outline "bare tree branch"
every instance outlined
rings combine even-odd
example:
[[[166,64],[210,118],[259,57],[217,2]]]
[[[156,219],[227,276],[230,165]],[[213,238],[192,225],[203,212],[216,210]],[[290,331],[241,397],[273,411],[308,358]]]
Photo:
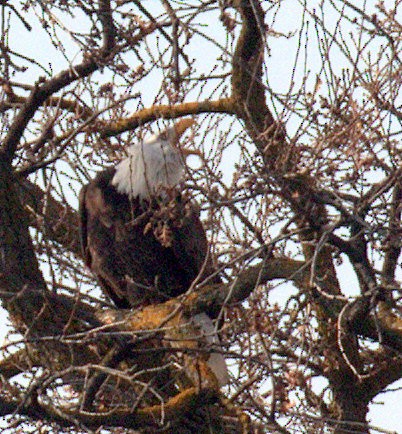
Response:
[[[114,26],[112,18],[112,12],[110,6],[110,2],[106,0],[100,0],[99,13],[99,18],[103,26],[103,44],[99,51],[99,58],[94,57],[83,62],[67,70],[62,71],[51,79],[47,80],[40,79],[35,85],[27,101],[20,109],[9,129],[8,133],[3,142],[0,152],[0,159],[9,163],[13,158],[15,151],[24,132],[26,127],[40,106],[52,95],[78,79],[88,76],[99,68],[101,62],[108,58],[111,54],[114,46]]]

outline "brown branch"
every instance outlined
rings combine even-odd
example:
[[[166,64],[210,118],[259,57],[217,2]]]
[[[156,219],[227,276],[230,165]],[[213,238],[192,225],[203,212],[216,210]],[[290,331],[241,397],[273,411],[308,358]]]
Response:
[[[279,195],[289,203],[295,215],[295,220],[299,228],[304,229],[300,236],[306,262],[311,263],[311,281],[316,282],[327,293],[334,296],[342,295],[335,270],[331,242],[342,240],[333,234],[334,223],[329,220],[325,203],[320,203],[314,193],[320,188],[307,171],[299,172],[297,157],[299,153],[293,150],[294,144],[287,142],[285,131],[274,118],[267,105],[262,77],[262,66],[264,51],[264,13],[259,2],[252,0],[237,0],[232,4],[240,13],[242,20],[242,28],[233,59],[232,96],[235,101],[239,116],[244,120],[245,128],[264,159],[267,174],[280,188]],[[325,297],[315,299],[315,307],[319,324],[319,331],[328,350],[327,359],[333,362],[326,373],[338,402],[347,401],[347,392],[341,387],[347,377],[353,382],[358,382],[353,372],[360,369],[358,342],[354,332],[349,333],[350,328],[342,325],[342,335],[338,341],[334,328],[325,308]],[[375,287],[375,274],[362,246],[348,243],[344,246],[348,247],[347,254],[354,254],[353,258],[360,272],[369,282],[369,288]],[[343,420],[354,420],[346,405],[339,417]],[[369,314],[362,321],[367,322]],[[342,323],[347,319],[340,317]],[[353,220],[355,227],[357,222]]]
[[[34,339],[44,337],[55,337],[59,338],[73,332],[75,333],[79,331],[84,332],[101,325],[95,315],[96,311],[93,307],[74,298],[63,295],[51,293],[41,288],[35,288],[35,282],[24,285],[22,289],[17,292],[14,287],[14,282],[6,278],[0,278],[1,297],[6,308],[9,312],[17,329],[20,333],[24,333],[27,339]],[[8,282],[9,286],[5,286]]]
[[[103,28],[102,31],[103,44],[100,50],[100,56],[105,59],[109,56],[114,48],[115,44],[115,40],[116,32],[112,15],[112,10],[110,0],[99,0],[99,5],[98,16]]]
[[[184,116],[205,113],[220,113],[235,114],[236,112],[232,99],[226,98],[214,101],[207,100],[202,102],[194,102],[182,103],[174,106],[168,105],[156,105],[149,108],[138,111],[128,118],[117,120],[105,125],[100,132],[103,137],[115,136],[124,132],[135,129],[139,126],[160,118],[169,119],[173,119]]]
[[[398,380],[402,377],[402,358],[399,356],[401,355],[392,357],[392,354],[388,353],[386,358],[381,364],[379,368],[377,367],[364,382],[365,391],[368,395],[369,400],[373,399],[382,391],[387,387],[394,382]]]
[[[319,228],[327,224],[327,213],[324,205],[317,203],[314,196],[315,186],[315,181],[306,174],[297,173],[296,162],[293,157],[298,153],[293,152],[289,143],[287,143],[284,129],[276,122],[267,105],[265,98],[265,90],[262,80],[262,65],[264,53],[265,34],[264,13],[259,2],[251,0],[237,0],[232,4],[240,12],[242,19],[242,28],[233,59],[232,93],[239,115],[244,120],[247,131],[265,160],[267,175],[273,177],[281,189],[280,193],[285,200],[289,202],[295,214],[299,228],[305,227],[307,222],[315,229],[306,229],[300,236],[303,246],[304,253],[308,261],[316,256],[318,260],[314,261],[315,268],[312,272],[326,287],[326,291],[332,294],[340,294],[340,290],[333,264],[331,248],[324,244],[317,256],[314,245],[323,236]]]
[[[360,335],[374,340],[392,348],[398,352],[402,351],[402,321],[401,317],[395,314],[385,301],[378,301],[378,312],[375,318],[373,313],[371,313],[372,295],[362,295],[352,302],[348,303],[344,318],[344,323],[348,325],[349,330],[352,330],[355,335]]]
[[[224,303],[231,304],[244,300],[255,288],[257,284],[263,284],[273,279],[284,278],[294,281],[298,285],[304,285],[308,280],[309,276],[304,262],[283,258],[272,258],[265,262],[250,268],[236,278],[232,284],[209,285],[186,296],[171,300],[163,304],[153,305],[134,311],[110,309],[91,313],[84,304],[78,309],[75,317],[81,321],[81,326],[76,322],[70,333],[82,330],[84,334],[71,335],[63,334],[62,322],[53,323],[53,330],[48,325],[41,332],[42,336],[54,336],[54,341],[58,346],[49,343],[53,340],[47,341],[54,354],[61,354],[48,360],[30,354],[32,362],[38,365],[55,368],[53,360],[57,360],[57,369],[64,369],[72,363],[70,357],[65,358],[67,344],[71,352],[75,341],[77,351],[83,351],[82,355],[75,355],[75,363],[81,364],[93,361],[99,362],[99,358],[83,350],[82,336],[93,336],[99,349],[100,339],[105,333],[106,340],[109,332],[113,332],[115,339],[121,332],[123,336],[129,333],[138,337],[131,345],[133,350],[142,348],[141,342],[148,348],[155,346],[149,342],[150,337],[157,338],[156,342],[162,342],[163,338],[178,340],[182,348],[192,349],[195,342],[187,341],[181,330],[186,318],[203,311],[218,311]],[[379,339],[374,319],[370,316],[368,298],[362,298],[349,305],[342,319],[343,329],[354,334],[359,334],[377,340]],[[381,316],[380,321],[383,343],[397,349],[402,347],[401,327],[397,330],[385,322]],[[64,322],[68,318],[67,314],[73,310],[73,300],[61,297],[54,297],[50,302],[53,307],[52,312],[56,309],[64,318]],[[27,293],[22,296],[26,303],[33,303],[32,294]],[[88,321],[94,322],[95,316],[98,322],[92,330],[88,329]],[[12,373],[12,358],[4,364]],[[44,317],[40,320],[46,325],[49,320]],[[151,368],[153,362],[148,356],[147,362]],[[209,379],[208,384],[214,384]],[[158,352],[158,345],[154,351]],[[108,343],[103,350],[108,348]]]
[[[264,20],[264,13],[260,3],[252,0],[237,0],[232,4],[240,13],[242,20],[242,26],[232,63],[232,95],[239,115],[245,122],[246,129],[263,156],[266,163],[270,170],[278,171],[277,164],[280,156],[284,156],[285,133],[283,129],[275,120],[266,104],[265,95],[265,88],[262,81],[262,65],[264,58],[265,27]]]
[[[0,415],[4,416],[18,412],[18,414],[27,416],[34,420],[45,420],[65,427],[77,425],[83,427],[99,428],[100,427],[113,427],[138,428],[146,426],[155,428],[165,423],[176,420],[180,418],[202,406],[210,405],[217,401],[219,397],[216,391],[212,390],[204,389],[200,391],[196,388],[189,388],[170,399],[162,404],[139,409],[133,412],[130,408],[118,408],[113,411],[105,413],[97,412],[99,413],[82,412],[68,408],[59,407],[32,399],[17,398],[13,397],[8,394],[4,394],[0,399]]]
[[[387,32],[385,25],[381,25],[381,21],[378,20],[376,14],[367,14],[364,10],[353,4],[350,1],[346,0],[344,2],[346,5],[357,13],[368,22],[372,24],[375,29],[375,34],[386,38],[392,51],[394,57],[401,66],[402,62],[399,56],[399,51],[397,48],[397,44],[396,42],[389,32]]]
[[[287,278],[299,283],[303,282],[305,271],[303,262],[285,258],[272,259],[249,269],[238,277],[233,284],[208,286],[183,298],[173,299],[165,303],[151,306],[135,311],[126,311],[113,309],[97,311],[89,306],[66,296],[51,294],[44,295],[42,291],[25,290],[10,298],[9,309],[20,331],[28,330],[26,348],[8,357],[0,363],[0,368],[7,377],[13,376],[34,366],[41,366],[52,370],[52,372],[65,370],[71,366],[82,366],[89,363],[100,363],[113,346],[121,344],[122,355],[117,357],[119,362],[135,353],[135,363],[142,369],[155,368],[160,362],[163,351],[162,338],[175,341],[182,347],[189,350],[188,360],[189,374],[194,379],[202,373],[200,380],[204,387],[216,387],[216,380],[205,364],[205,357],[191,351],[198,349],[197,339],[189,340],[187,334],[197,336],[197,332],[193,332],[187,320],[192,314],[204,311],[219,311],[224,303],[236,303],[246,298],[257,285],[278,278]],[[135,352],[141,349],[155,349],[154,357],[146,354],[142,358]],[[127,346],[127,333],[134,338]],[[88,345],[88,341],[93,341],[95,345]]]
[[[24,133],[26,127],[40,106],[44,104],[49,97],[78,79],[83,78],[91,74],[99,68],[100,64],[106,60],[112,53],[114,45],[114,36],[115,32],[109,0],[101,0],[99,8],[99,18],[103,26],[103,44],[99,51],[98,56],[94,56],[73,67],[61,72],[49,80],[40,79],[33,88],[31,94],[14,119],[4,140],[0,152],[0,159],[10,164],[21,138]]]
[[[401,239],[401,217],[402,209],[401,205],[402,201],[402,187],[401,183],[397,183],[394,188],[391,205],[389,213],[389,226],[385,244],[386,250],[382,271],[382,280],[385,285],[394,283],[395,273],[397,267],[398,259],[401,253],[402,246]]]
[[[123,329],[127,327],[131,330],[155,330],[160,328],[161,324],[166,325],[170,324],[177,325],[177,317],[183,314],[190,316],[199,312],[219,311],[225,303],[230,304],[238,303],[246,299],[256,287],[275,279],[286,279],[291,280],[300,285],[304,283],[308,275],[306,271],[304,262],[286,258],[271,258],[261,264],[251,267],[235,278],[232,283],[226,284],[208,285],[186,296],[170,300],[166,303],[149,306],[134,312],[121,310],[106,310],[99,312],[97,316],[102,323],[109,324],[122,324]],[[119,325],[118,330],[122,329]]]
[[[25,348],[23,348],[8,356],[0,361],[0,372],[2,376],[6,379],[11,378],[21,373],[26,372],[34,366],[38,366],[32,361],[39,358],[31,358]]]
[[[46,106],[58,108],[65,110],[74,114],[81,119],[85,120],[90,117],[94,112],[82,102],[77,100],[73,100],[56,96],[50,96],[45,102]],[[27,97],[20,96],[13,93],[7,92],[8,100],[0,102],[0,112],[4,112],[17,106],[21,106],[27,103],[28,99]],[[0,81],[1,84],[1,78]]]
[[[23,209],[17,192],[15,186],[15,180],[7,163],[0,160],[0,178],[1,180],[0,195],[0,288],[6,294],[20,291],[25,287],[33,286],[44,291],[46,287],[45,282],[40,271],[28,229],[28,220],[26,214]],[[3,301],[4,297],[2,293]]]
[[[401,353],[402,349],[402,318],[401,314],[396,314],[388,303],[387,301],[379,301],[378,306],[378,311],[376,319],[377,320],[376,324],[377,328],[379,327],[379,331],[381,334],[380,339],[386,344],[390,342],[392,348],[398,348]]]
[[[95,61],[88,61],[74,68],[74,71],[68,70],[63,71],[51,79],[43,82],[38,82],[24,105],[23,105],[14,119],[6,136],[0,153],[0,157],[6,161],[11,162],[19,142],[24,132],[26,127],[40,106],[52,95],[77,79],[84,77],[89,75],[97,69],[97,65]]]
[[[328,238],[332,245],[337,247],[339,251],[347,255],[355,271],[360,283],[362,293],[375,290],[377,286],[375,273],[369,261],[367,254],[367,246],[364,237],[361,241],[360,237],[356,237],[356,239],[349,241],[343,239],[329,232]]]
[[[46,234],[47,238],[61,245],[80,258],[82,254],[79,240],[78,219],[77,212],[70,207],[67,203],[62,204],[52,197],[52,195],[42,190],[41,188],[27,180],[23,179],[17,184],[20,198],[29,219],[29,225]]]
[[[84,324],[92,317],[92,323],[97,324],[89,306],[84,306],[77,300],[48,293],[44,279],[38,265],[29,231],[29,220],[20,200],[16,186],[18,184],[6,163],[0,161],[0,177],[2,181],[0,193],[0,296],[6,308],[9,312],[18,330],[23,333],[29,330],[32,335],[37,335],[62,334],[64,325],[69,323],[69,319],[72,313],[80,312],[80,319]]]
[[[81,413],[78,411],[72,411],[66,410],[59,415],[61,416],[65,415],[80,421],[84,425],[89,427],[112,426],[134,428],[138,428],[143,426],[154,427],[160,426],[163,420],[164,422],[174,421],[198,408],[214,403],[219,398],[216,390],[206,389],[199,390],[194,387],[185,390],[161,405],[157,405],[140,409],[133,412],[129,409],[117,409],[110,413],[105,414],[99,413]],[[49,415],[55,415],[48,406],[46,410]]]

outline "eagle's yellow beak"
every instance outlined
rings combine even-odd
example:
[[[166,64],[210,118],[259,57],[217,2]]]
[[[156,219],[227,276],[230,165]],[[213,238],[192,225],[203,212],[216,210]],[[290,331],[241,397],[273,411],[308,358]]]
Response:
[[[176,135],[176,140],[179,140],[183,133],[190,127],[195,124],[195,120],[191,118],[185,118],[175,123],[174,127]]]
[[[194,149],[185,148],[181,148],[180,150],[182,155],[185,157],[187,157],[191,155],[196,155],[200,157],[201,158],[203,158],[203,155],[201,151]]]
[[[191,118],[185,118],[175,123],[174,127],[176,138],[176,143],[178,143],[179,139],[188,128],[195,124],[195,120]],[[203,155],[199,150],[181,147],[180,146],[180,150],[181,154],[185,157],[187,157],[190,155],[196,155],[200,157],[202,159]]]

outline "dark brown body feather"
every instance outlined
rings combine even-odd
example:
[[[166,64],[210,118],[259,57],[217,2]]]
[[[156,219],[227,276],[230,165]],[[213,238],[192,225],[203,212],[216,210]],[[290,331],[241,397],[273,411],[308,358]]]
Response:
[[[186,292],[201,271],[201,281],[213,272],[210,260],[206,259],[208,247],[205,232],[199,219],[198,210],[189,203],[182,203],[180,197],[169,205],[175,204],[170,213],[160,204],[153,205],[141,203],[138,199],[130,200],[127,195],[118,193],[111,183],[116,169],[112,168],[98,174],[96,178],[83,188],[80,194],[81,238],[85,261],[99,281],[104,291],[119,308],[130,308],[163,301]],[[219,282],[219,278],[215,277],[212,281]]]

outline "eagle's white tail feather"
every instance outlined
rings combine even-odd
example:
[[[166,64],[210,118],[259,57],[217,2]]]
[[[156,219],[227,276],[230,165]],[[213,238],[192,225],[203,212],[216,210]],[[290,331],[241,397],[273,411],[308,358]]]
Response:
[[[208,344],[212,349],[214,348],[221,349],[220,340],[217,334],[213,323],[210,317],[205,313],[201,313],[192,317],[194,324],[199,327],[201,332],[205,337]],[[224,358],[222,354],[218,353],[212,352],[208,360],[208,364],[218,381],[220,386],[226,385],[229,381],[229,376],[227,366]]]

